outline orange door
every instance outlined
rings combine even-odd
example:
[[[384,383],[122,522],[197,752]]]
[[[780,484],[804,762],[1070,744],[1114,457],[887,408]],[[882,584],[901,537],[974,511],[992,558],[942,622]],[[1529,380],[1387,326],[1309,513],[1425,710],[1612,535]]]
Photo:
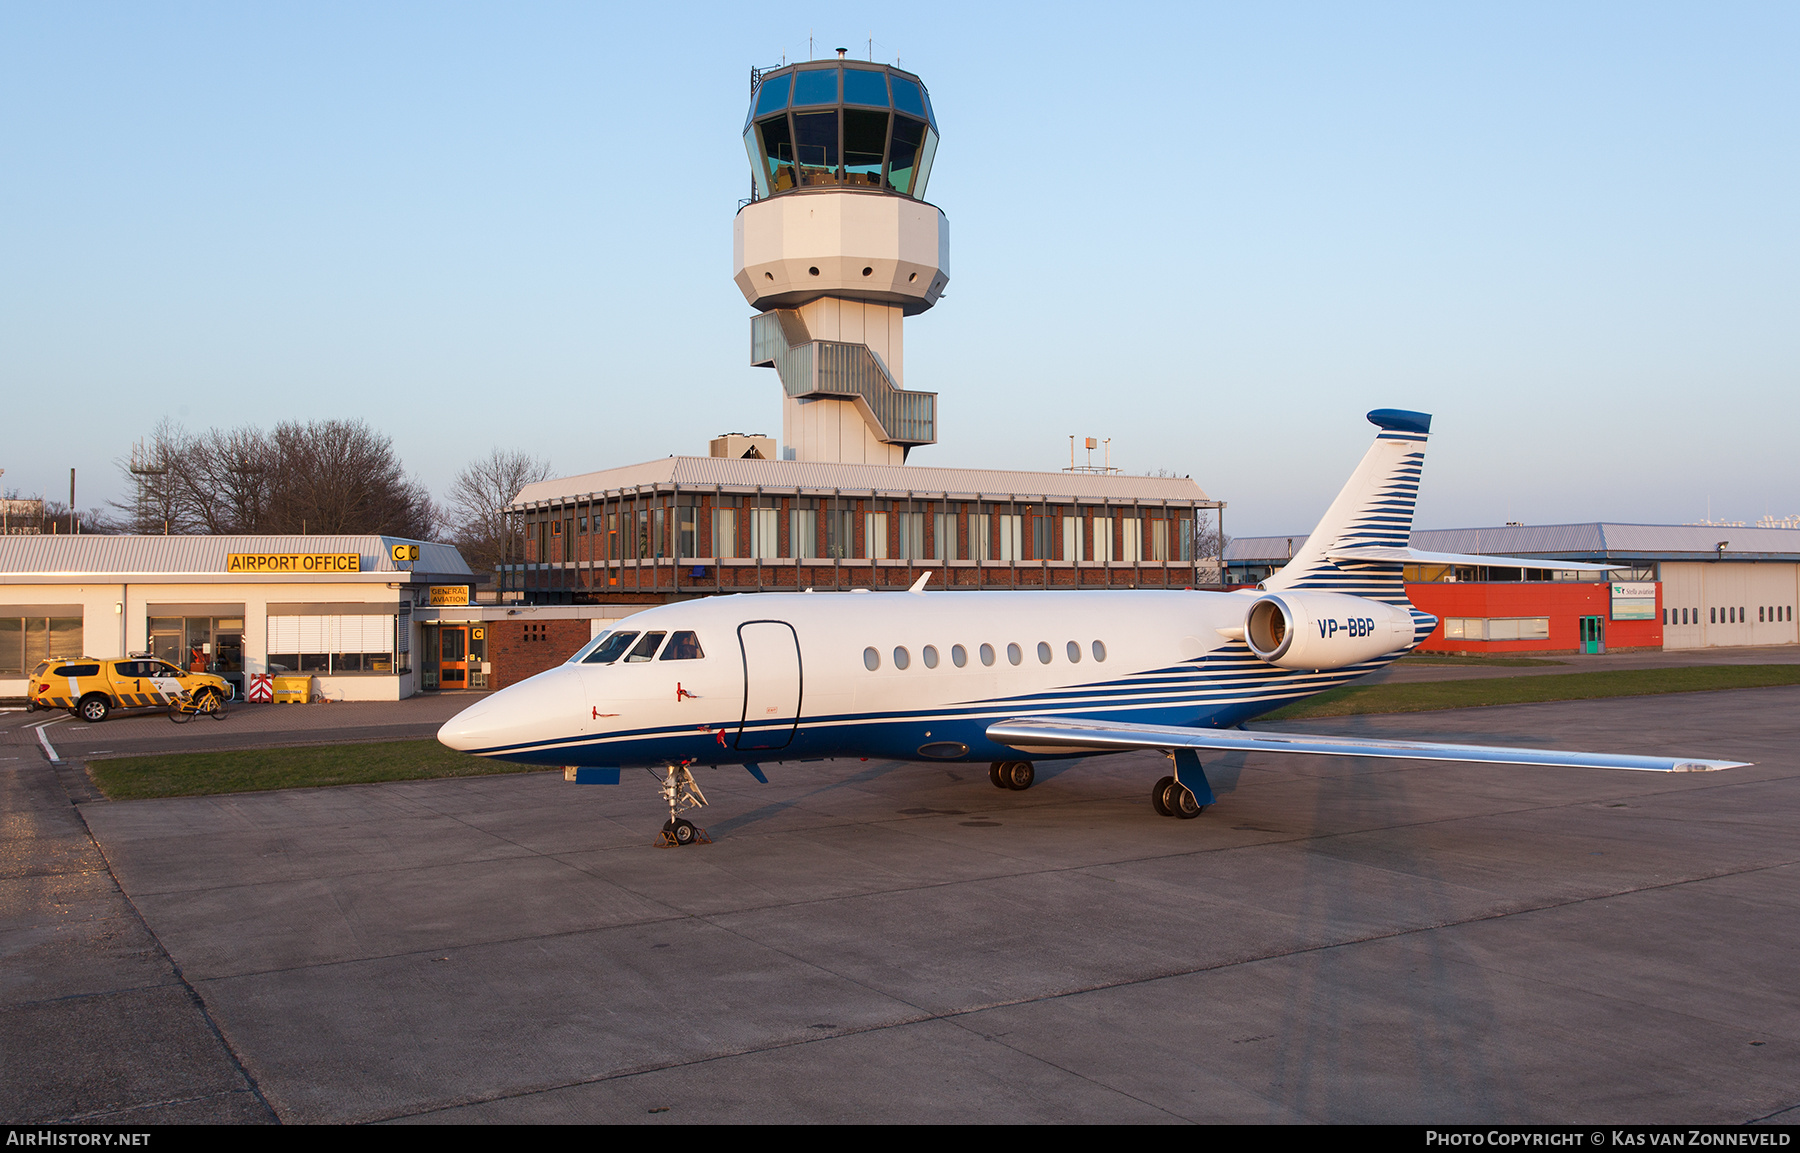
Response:
[[[462,689],[468,687],[468,630],[466,626],[443,626],[440,631],[440,656],[439,679],[441,689]]]

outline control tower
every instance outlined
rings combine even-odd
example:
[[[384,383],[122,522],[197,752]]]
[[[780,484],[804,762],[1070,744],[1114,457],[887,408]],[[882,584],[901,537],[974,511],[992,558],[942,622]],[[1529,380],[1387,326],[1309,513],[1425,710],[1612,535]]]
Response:
[[[913,446],[936,442],[936,393],[904,390],[903,320],[935,305],[948,281],[948,224],[943,212],[923,199],[939,137],[928,94],[917,76],[885,65],[846,60],[841,49],[836,60],[796,64],[752,74],[752,100],[743,136],[753,173],[753,199],[739,210],[734,227],[734,279],[752,307],[752,364],[776,368],[783,386],[782,457],[802,461],[901,465]]]

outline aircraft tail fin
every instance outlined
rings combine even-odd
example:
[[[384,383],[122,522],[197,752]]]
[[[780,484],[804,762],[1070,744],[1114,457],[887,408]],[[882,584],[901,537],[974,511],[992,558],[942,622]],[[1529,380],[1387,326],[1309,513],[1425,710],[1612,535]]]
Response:
[[[1332,556],[1349,550],[1404,549],[1408,548],[1431,418],[1428,414],[1383,408],[1369,413],[1367,418],[1381,430],[1369,450],[1306,542],[1286,565],[1263,583],[1270,590],[1314,590],[1350,594],[1406,607],[1402,564],[1396,560]],[[1436,620],[1414,610],[1415,617],[1425,617],[1430,623],[1419,622],[1428,635]]]

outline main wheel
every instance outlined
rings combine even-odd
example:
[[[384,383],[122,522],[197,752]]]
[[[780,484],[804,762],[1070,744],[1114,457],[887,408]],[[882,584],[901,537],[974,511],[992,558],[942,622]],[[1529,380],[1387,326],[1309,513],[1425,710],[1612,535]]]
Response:
[[[1173,812],[1169,807],[1166,799],[1168,791],[1175,782],[1174,776],[1164,776],[1153,786],[1152,797],[1152,803],[1155,810],[1159,815],[1166,817],[1173,816]]]
[[[168,714],[171,721],[177,724],[184,724],[194,716],[194,709],[185,707],[182,701],[174,700],[168,706]]]
[[[1003,773],[1004,766],[1003,762],[993,762],[990,766],[990,781],[995,787],[1004,789],[1009,787]]]
[[[677,844],[684,846],[694,843],[697,834],[695,826],[690,822],[684,819],[677,819],[673,824],[673,836]]]
[[[80,701],[77,707],[76,714],[83,720],[90,723],[95,723],[103,721],[109,716],[111,705],[105,696],[98,694],[91,694]]]
[[[1204,810],[1191,790],[1177,781],[1170,790],[1166,800],[1173,815],[1180,819],[1194,819]]]
[[[1022,791],[1030,788],[1035,780],[1035,769],[1029,761],[1009,762],[1004,769],[1006,787],[1016,791]]]
[[[223,720],[228,712],[226,702],[218,692],[211,690],[203,691],[198,702],[200,712],[205,714],[216,720]]]

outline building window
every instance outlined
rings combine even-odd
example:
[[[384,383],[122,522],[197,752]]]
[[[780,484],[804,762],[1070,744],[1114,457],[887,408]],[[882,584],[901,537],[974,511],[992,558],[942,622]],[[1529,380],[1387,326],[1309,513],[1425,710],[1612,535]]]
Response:
[[[900,556],[907,559],[919,559],[924,557],[924,532],[925,514],[920,512],[907,512],[897,514],[899,525],[899,538]]]
[[[807,559],[816,558],[819,554],[817,535],[817,512],[811,508],[791,508],[789,515],[790,552],[793,557]]]
[[[79,616],[66,617],[0,616],[0,674],[23,676],[33,671],[38,663],[46,659],[75,657],[83,655],[83,618]]]
[[[713,542],[713,556],[720,558],[737,558],[737,510],[732,508],[714,508],[713,513],[712,538]]]
[[[1549,640],[1549,618],[1445,618],[1445,636],[1446,640],[1490,641]]]
[[[779,557],[778,537],[780,513],[776,508],[755,508],[748,511],[751,533],[750,554],[753,558],[769,559]]]
[[[268,671],[330,674],[353,673],[393,673],[397,617],[390,615],[306,615],[267,617]]]
[[[996,517],[999,530],[999,561],[1017,561],[1023,559],[1023,516],[1015,514],[1003,514]]]

